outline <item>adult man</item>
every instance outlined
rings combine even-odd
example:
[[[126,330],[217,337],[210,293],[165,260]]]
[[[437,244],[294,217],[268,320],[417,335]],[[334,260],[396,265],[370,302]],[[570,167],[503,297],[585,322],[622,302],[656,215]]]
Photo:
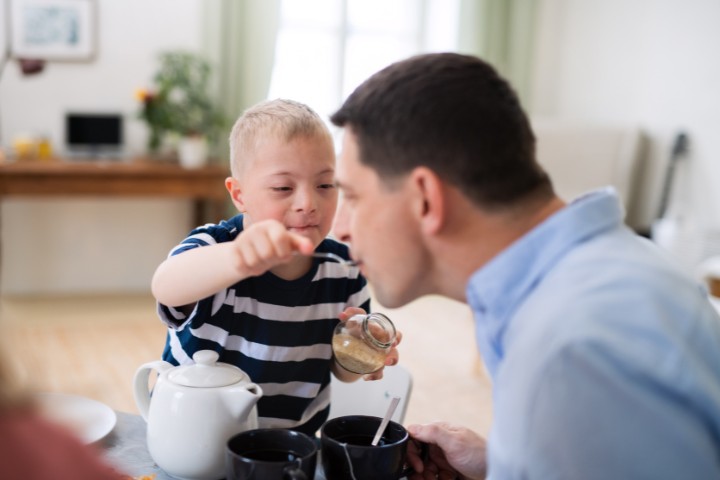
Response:
[[[334,124],[347,128],[336,174],[344,198],[335,224],[336,237],[351,244],[352,252],[382,305],[395,308],[425,294],[437,293],[469,303],[475,315],[478,347],[494,382],[494,420],[488,443],[466,428],[441,423],[408,427],[414,438],[431,444],[431,458],[424,464],[410,452],[417,478],[511,479],[720,478],[720,321],[702,289],[685,277],[653,245],[624,226],[622,207],[612,190],[595,191],[567,205],[554,194],[550,180],[534,159],[534,135],[511,87],[486,63],[473,57],[447,53],[417,56],[390,66],[365,81],[332,117]]]

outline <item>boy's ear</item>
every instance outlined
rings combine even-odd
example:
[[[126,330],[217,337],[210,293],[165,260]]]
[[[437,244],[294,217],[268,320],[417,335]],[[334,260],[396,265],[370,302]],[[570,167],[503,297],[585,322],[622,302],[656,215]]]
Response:
[[[242,199],[242,189],[238,180],[233,177],[228,177],[225,181],[225,186],[227,190],[230,195],[232,201],[235,206],[240,213],[244,213],[245,211],[244,203]]]
[[[417,193],[415,211],[421,226],[422,231],[428,234],[436,234],[441,230],[446,220],[446,203],[444,195],[444,186],[442,181],[438,175],[432,170],[426,167],[416,167],[410,175],[410,179]]]

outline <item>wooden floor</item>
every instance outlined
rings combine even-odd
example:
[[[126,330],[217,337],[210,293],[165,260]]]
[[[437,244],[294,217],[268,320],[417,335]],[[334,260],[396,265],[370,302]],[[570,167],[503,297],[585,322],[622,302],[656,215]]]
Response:
[[[4,356],[28,387],[40,391],[62,392],[86,396],[103,402],[117,410],[136,413],[131,384],[135,369],[142,363],[160,358],[166,332],[155,313],[155,304],[150,296],[125,296],[37,298],[18,297],[0,298],[0,334]],[[400,346],[401,362],[413,375],[414,385],[406,417],[406,424],[443,420],[461,423],[483,433],[488,432],[491,415],[491,393],[490,384],[478,360],[474,345],[474,335],[470,313],[466,306],[436,297],[427,297],[401,309],[373,308],[389,315],[403,333],[404,339]]]

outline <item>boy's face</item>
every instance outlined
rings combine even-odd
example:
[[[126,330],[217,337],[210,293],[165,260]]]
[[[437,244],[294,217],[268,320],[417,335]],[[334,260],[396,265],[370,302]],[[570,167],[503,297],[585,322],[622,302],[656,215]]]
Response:
[[[244,227],[263,220],[273,219],[279,221],[290,231],[307,237],[317,246],[329,233],[337,205],[337,191],[334,185],[335,157],[332,143],[329,137],[317,135],[296,137],[288,142],[277,138],[268,138],[259,142],[252,156],[248,161],[230,193],[238,210],[245,213]]]

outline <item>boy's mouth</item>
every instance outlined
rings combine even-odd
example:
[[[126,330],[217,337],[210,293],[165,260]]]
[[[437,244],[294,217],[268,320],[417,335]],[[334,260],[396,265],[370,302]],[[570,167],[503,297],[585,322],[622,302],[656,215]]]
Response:
[[[301,225],[299,226],[287,226],[288,230],[298,233],[302,233],[315,229],[319,228],[318,227],[317,225]]]

